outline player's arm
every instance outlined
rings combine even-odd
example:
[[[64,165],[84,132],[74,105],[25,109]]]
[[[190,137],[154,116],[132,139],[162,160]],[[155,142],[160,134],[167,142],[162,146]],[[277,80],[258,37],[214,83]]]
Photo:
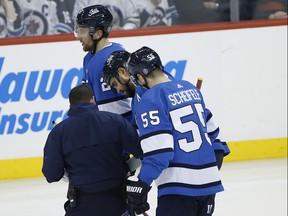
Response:
[[[60,151],[59,145],[57,142],[58,139],[56,138],[57,136],[55,132],[54,128],[49,134],[44,147],[43,163],[42,168],[42,172],[46,178],[46,179],[49,183],[54,182],[61,180],[64,174],[64,163],[61,152]]]
[[[121,143],[125,151],[133,155],[134,157],[139,158],[143,156],[143,153],[141,148],[138,142],[138,135],[137,131],[126,119],[119,116],[118,118],[120,119],[121,123],[121,124],[119,127],[120,129]]]
[[[136,121],[138,124],[138,128],[140,136],[140,144],[144,155],[140,172],[138,176],[139,179],[150,185],[152,181],[158,178],[162,171],[168,167],[170,161],[174,155],[174,140],[172,134],[172,126],[170,122],[169,117],[166,112],[166,108],[164,106],[160,101],[150,100],[143,100],[143,97],[138,107],[136,114]]]
[[[143,158],[141,167],[137,182],[133,181],[128,183],[126,189],[128,201],[128,209],[130,214],[135,215],[135,213],[140,214],[150,209],[147,201],[147,197],[152,181],[158,178],[163,170],[168,167],[169,161],[173,158],[174,154],[173,148],[174,144],[171,129],[167,115],[165,115],[164,111],[159,102],[149,101],[141,99],[141,101],[136,112],[136,123],[137,121],[140,137],[140,144],[143,151]]]
[[[221,168],[223,160],[223,157],[229,154],[230,152],[230,150],[226,142],[223,138],[219,127],[213,116],[213,115],[210,110],[206,108],[205,112],[206,114],[206,122],[208,135],[211,141],[215,154],[217,161],[217,165],[219,169]]]
[[[222,165],[223,159],[223,157],[229,154],[230,152],[230,150],[226,142],[226,141],[223,140],[222,135],[220,131],[220,129],[218,125],[214,119],[212,112],[208,109],[206,107],[205,111],[205,115],[207,130],[208,135],[210,139],[214,150],[218,168],[220,169]],[[200,90],[202,86],[203,79],[202,78],[198,78],[197,80],[196,87],[197,88]]]

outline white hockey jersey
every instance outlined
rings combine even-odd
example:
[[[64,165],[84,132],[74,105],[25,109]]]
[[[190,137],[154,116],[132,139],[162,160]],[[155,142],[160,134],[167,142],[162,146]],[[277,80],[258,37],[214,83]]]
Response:
[[[136,7],[135,0],[108,0],[110,1],[104,0],[76,0],[75,3],[73,13],[74,20],[76,17],[78,12],[85,7],[98,4],[106,6],[112,14],[113,16],[113,26],[117,26],[122,28],[125,29],[135,29],[139,27],[140,27],[140,20],[138,11]]]

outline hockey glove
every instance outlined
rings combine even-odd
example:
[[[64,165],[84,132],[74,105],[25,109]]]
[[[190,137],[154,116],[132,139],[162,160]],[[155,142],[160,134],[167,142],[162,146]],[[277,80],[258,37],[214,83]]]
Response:
[[[147,197],[148,193],[151,188],[151,186],[149,186],[145,183],[141,181],[136,182],[134,181],[128,181],[126,187],[128,206],[128,211],[130,216],[135,216],[135,211],[137,215],[141,214],[150,209],[149,203],[147,201]]]
[[[224,151],[222,150],[216,150],[214,151],[215,155],[218,169],[220,170],[222,166],[224,155]]]

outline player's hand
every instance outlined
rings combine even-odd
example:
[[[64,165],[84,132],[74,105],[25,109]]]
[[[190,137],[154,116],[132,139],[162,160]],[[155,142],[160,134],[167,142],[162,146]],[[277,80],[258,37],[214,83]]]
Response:
[[[128,211],[130,216],[133,216],[141,214],[150,209],[149,203],[147,201],[147,197],[148,193],[151,188],[150,186],[145,183],[141,181],[136,181],[138,182],[132,181],[128,181],[126,187],[127,196],[128,206]]]

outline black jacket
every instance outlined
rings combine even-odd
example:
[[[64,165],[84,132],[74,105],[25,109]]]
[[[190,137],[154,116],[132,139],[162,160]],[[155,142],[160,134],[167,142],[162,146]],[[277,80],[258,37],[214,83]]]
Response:
[[[89,103],[80,103],[70,107],[68,114],[69,118],[56,125],[49,134],[44,149],[44,157],[42,171],[48,182],[53,182],[61,180],[65,170],[68,172],[69,180],[71,184],[81,191],[86,192],[97,192],[107,190],[119,185],[125,179],[126,173],[123,158],[123,151],[131,153],[136,157],[141,156],[141,147],[137,143],[138,136],[136,131],[130,124],[130,123],[121,116],[113,113],[98,111],[96,105]]]

